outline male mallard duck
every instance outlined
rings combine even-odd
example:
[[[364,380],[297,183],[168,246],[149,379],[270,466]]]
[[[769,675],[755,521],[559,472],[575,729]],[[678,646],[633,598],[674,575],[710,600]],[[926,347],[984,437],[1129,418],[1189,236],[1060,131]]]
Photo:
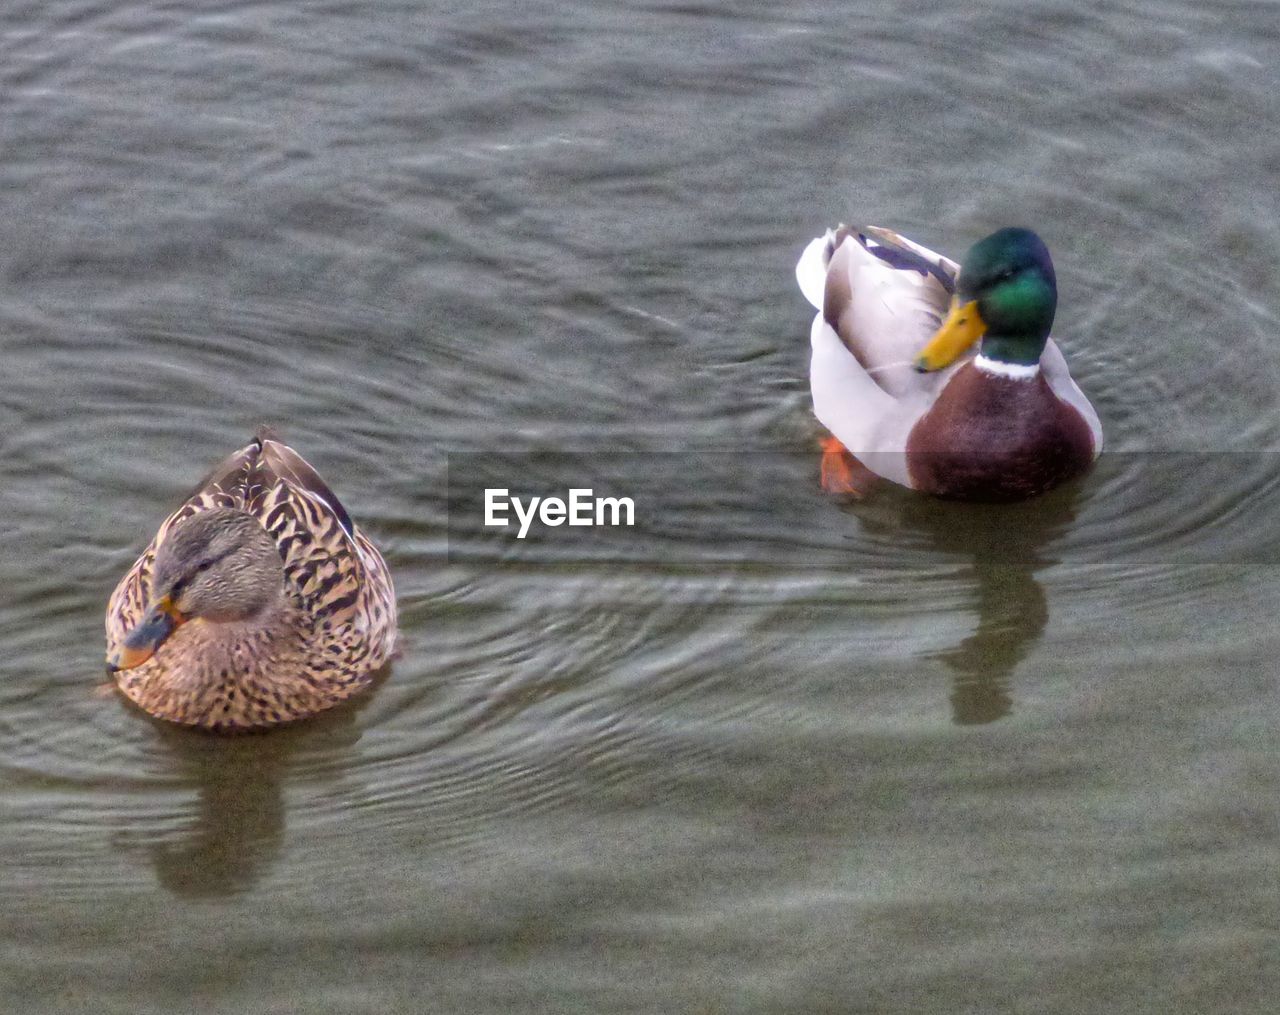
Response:
[[[1031,230],[1003,228],[972,246],[961,266],[886,229],[842,227],[808,244],[795,270],[801,290],[817,311],[811,330],[811,388],[816,416],[834,437],[824,443],[823,487],[833,492],[856,492],[851,455],[871,472],[905,486],[941,496],[975,500],[1013,500],[1037,495],[1085,471],[1102,449],[1099,417],[1070,375],[1061,352],[1049,336],[1057,301],[1055,274],[1046,246]]]
[[[108,663],[122,692],[151,715],[177,723],[226,731],[266,727],[319,713],[363,689],[392,654],[396,637],[396,609],[392,582],[382,555],[360,531],[316,471],[292,449],[262,433],[215,468],[183,505],[164,521],[154,539],[117,586],[106,609]]]

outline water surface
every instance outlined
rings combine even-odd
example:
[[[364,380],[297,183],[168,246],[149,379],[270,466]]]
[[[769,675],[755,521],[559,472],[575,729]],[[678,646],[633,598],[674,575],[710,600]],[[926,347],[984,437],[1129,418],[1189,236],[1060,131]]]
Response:
[[[1271,1011],[1277,991],[1277,517],[1278,132],[1275,11],[1269,4],[941,3],[112,4],[56,1],[0,14],[0,357],[0,578],[0,826],[3,1006],[15,1011],[322,1011]],[[806,384],[809,312],[791,277],[804,242],[840,219],[888,225],[954,257],[996,225],[1033,224],[1053,250],[1062,294],[1056,335],[1103,418],[1112,454],[1090,478],[1032,504],[1000,509],[926,503],[887,490],[856,506],[821,496]],[[374,694],[315,723],[232,741],[166,728],[94,689],[102,682],[102,610],[112,585],[191,483],[266,420],[313,462],[388,556],[399,590],[405,652]],[[657,507],[632,532],[496,541],[457,511],[457,489],[494,475],[536,494],[583,480],[632,487]]]

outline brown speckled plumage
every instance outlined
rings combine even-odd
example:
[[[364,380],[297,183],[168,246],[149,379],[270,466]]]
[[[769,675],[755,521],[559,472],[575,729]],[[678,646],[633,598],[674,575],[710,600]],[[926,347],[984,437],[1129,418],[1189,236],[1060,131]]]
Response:
[[[355,526],[333,493],[301,456],[278,441],[262,435],[217,466],[186,501],[163,522],[155,538],[116,587],[106,610],[107,653],[115,652],[151,606],[151,582],[158,549],[175,526],[197,513],[225,507],[248,513],[262,525],[280,554],[285,588],[278,601],[247,619],[221,622],[195,617],[178,627],[147,662],[114,674],[120,690],[148,713],[172,722],[224,731],[256,729],[307,717],[341,702],[365,688],[391,656],[396,641],[396,608],[391,578],[380,552]]]

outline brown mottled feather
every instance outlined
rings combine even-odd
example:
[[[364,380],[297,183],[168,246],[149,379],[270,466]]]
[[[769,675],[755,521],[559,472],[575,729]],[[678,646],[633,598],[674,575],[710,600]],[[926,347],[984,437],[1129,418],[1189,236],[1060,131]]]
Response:
[[[289,602],[289,629],[284,637],[267,638],[259,632],[238,630],[233,644],[226,629],[197,620],[182,626],[149,662],[115,674],[119,688],[147,712],[170,721],[224,730],[258,728],[305,717],[331,706],[363,689],[393,654],[396,636],[396,606],[391,578],[380,552],[356,527],[337,498],[310,465],[288,446],[263,434],[216,466],[185,502],[162,523],[154,539],[119,583],[109,601],[106,618],[108,652],[113,651],[142,617],[149,605],[150,581],[157,550],[175,524],[190,515],[217,507],[238,508],[254,516],[274,539],[282,560]],[[212,661],[232,659],[228,667]]]

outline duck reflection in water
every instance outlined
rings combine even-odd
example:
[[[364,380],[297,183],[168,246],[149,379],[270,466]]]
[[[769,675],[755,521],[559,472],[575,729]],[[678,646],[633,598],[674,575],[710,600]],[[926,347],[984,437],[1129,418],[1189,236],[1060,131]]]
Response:
[[[1012,712],[1011,680],[1015,669],[1044,631],[1049,615],[1044,589],[1035,578],[1034,567],[975,561],[973,572],[976,582],[975,604],[978,614],[978,625],[974,633],[953,648],[936,655],[953,670],[953,683],[950,697],[953,721],[960,725],[973,725],[991,722]]]
[[[151,719],[165,755],[172,760],[173,776],[182,784],[196,789],[195,815],[183,833],[148,834],[143,848],[162,887],[175,895],[192,898],[216,898],[248,891],[270,868],[281,852],[286,824],[284,787],[297,772],[317,769],[346,774],[352,767],[345,759],[361,735],[355,719],[370,697],[363,696],[333,712],[267,733],[248,733],[229,737],[209,734]],[[136,848],[139,836],[137,832],[128,836],[128,845]],[[179,813],[189,812],[185,797]]]
[[[928,560],[940,554],[968,565],[963,571],[946,576],[948,581],[967,580],[968,600],[978,617],[973,633],[953,647],[928,657],[941,660],[954,672],[950,696],[952,721],[962,726],[988,723],[1009,715],[1013,711],[1012,680],[1016,668],[1043,634],[1049,619],[1048,600],[1036,573],[1058,562],[1050,546],[1071,528],[1081,497],[1082,482],[1074,482],[1033,500],[1009,504],[960,503],[916,496],[891,496],[876,504],[880,493],[853,509],[870,533],[900,542],[910,536]]]

